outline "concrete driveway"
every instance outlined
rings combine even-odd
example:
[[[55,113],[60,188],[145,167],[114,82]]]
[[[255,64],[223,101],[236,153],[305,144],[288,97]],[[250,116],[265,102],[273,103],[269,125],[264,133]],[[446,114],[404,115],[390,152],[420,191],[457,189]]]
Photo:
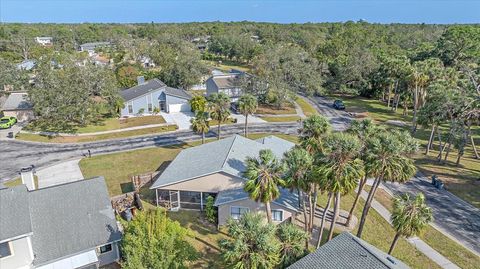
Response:
[[[79,167],[79,163],[80,159],[76,159],[60,163],[37,171],[36,174],[38,178],[38,187],[43,188],[57,185],[66,183],[80,180],[84,178]]]
[[[161,113],[166,122],[171,124],[175,124],[178,126],[179,130],[189,130],[190,128],[190,119],[194,116],[193,112],[179,112],[175,113]]]
[[[250,115],[249,117],[248,115],[248,123],[263,123],[267,122],[258,117]],[[232,112],[231,117],[236,119],[237,121],[237,123],[245,123],[245,116],[240,114],[235,114],[233,113]]]
[[[19,132],[23,127],[26,123],[18,123],[8,129],[0,129],[0,140],[13,140],[13,138],[8,138],[8,134],[9,132],[13,132],[13,136],[14,138],[15,134]]]

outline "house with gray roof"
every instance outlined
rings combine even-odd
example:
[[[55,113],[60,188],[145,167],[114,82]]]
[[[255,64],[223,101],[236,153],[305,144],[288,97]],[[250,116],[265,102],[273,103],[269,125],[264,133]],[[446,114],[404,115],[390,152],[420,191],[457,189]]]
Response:
[[[243,189],[245,181],[243,173],[246,169],[245,163],[246,157],[258,157],[260,150],[270,149],[278,158],[282,158],[284,153],[295,146],[295,144],[277,137],[271,136],[257,140],[252,140],[239,135],[235,135],[224,139],[183,150],[177,156],[150,187],[156,191],[157,205],[161,205],[173,210],[186,209],[203,210],[207,196],[215,197],[215,205],[218,209],[218,225],[224,225],[229,218],[238,218],[244,213],[250,211],[265,211],[264,205],[251,200],[248,195]],[[289,220],[294,220],[299,212],[297,194],[281,188],[281,196],[271,204],[273,222],[278,223]]]
[[[207,97],[208,96],[215,93],[224,93],[231,98],[232,102],[236,102],[243,93],[242,87],[243,79],[248,78],[252,76],[244,72],[237,70],[233,69],[228,73],[216,73],[212,72],[212,76],[206,80]]]
[[[309,254],[288,267],[288,269],[316,269],[318,268],[347,269],[408,269],[409,267],[399,260],[392,256],[387,254],[361,239],[347,232],[343,232],[322,246],[312,253]]]
[[[22,122],[23,121],[28,121],[34,119],[33,104],[29,101],[27,93],[23,92],[12,92],[7,98],[0,109],[3,111],[4,116],[12,117],[16,117],[18,121]]]
[[[86,43],[82,44],[79,46],[79,50],[83,52],[85,51],[88,52],[89,56],[93,56],[96,52],[94,51],[99,48],[106,47],[110,47],[112,43],[108,42],[89,42],[91,43]]]
[[[118,228],[104,179],[101,177],[39,189],[28,189],[26,185],[20,185],[15,187],[0,189],[0,268],[5,269],[30,268],[48,269],[63,268],[67,269],[80,268],[96,268],[119,260],[119,251],[117,245],[121,239],[121,234]]]
[[[153,112],[156,108],[161,112],[171,113],[174,112],[183,112],[192,111],[189,102],[192,96],[183,90],[169,87],[159,79],[155,79],[144,81],[143,77],[138,77],[137,85],[131,88],[121,91],[120,94],[124,100],[125,105],[121,112],[121,116],[125,117],[137,115],[142,110],[148,114]]]

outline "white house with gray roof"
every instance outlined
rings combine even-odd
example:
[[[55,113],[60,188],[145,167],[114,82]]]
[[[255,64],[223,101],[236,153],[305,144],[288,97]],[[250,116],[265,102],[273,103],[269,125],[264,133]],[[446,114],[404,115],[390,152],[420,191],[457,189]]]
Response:
[[[290,269],[315,269],[320,268],[343,269],[408,269],[409,267],[399,260],[392,256],[387,254],[359,238],[347,232],[343,232],[313,252],[304,257],[287,268]]]
[[[232,102],[236,102],[243,93],[242,86],[242,80],[251,76],[244,72],[237,70],[233,69],[228,73],[216,73],[212,72],[212,76],[206,80],[206,90],[207,96],[216,93],[224,93],[231,98]]]
[[[294,147],[294,143],[273,136],[269,136],[258,140],[253,140],[236,135],[221,140],[183,150],[177,156],[152,185],[150,189],[155,189],[157,198],[157,205],[165,206],[173,210],[184,209],[203,210],[207,196],[215,196],[215,205],[218,209],[218,225],[224,225],[229,218],[238,218],[244,213],[250,211],[265,211],[263,204],[253,201],[243,189],[245,181],[243,174],[246,168],[245,163],[246,157],[258,157],[259,151],[263,149],[270,149],[278,158],[282,158],[285,152]],[[280,223],[287,220],[294,219],[299,212],[297,195],[285,189],[281,189],[281,196],[271,204],[274,223]]]
[[[121,234],[118,228],[104,179],[99,177],[36,190],[30,190],[24,185],[8,188],[0,189],[0,269],[30,268],[51,269],[96,268],[119,260],[118,243],[121,239]]]
[[[183,112],[192,111],[189,102],[192,96],[183,90],[170,87],[158,79],[155,79],[144,81],[143,77],[138,77],[138,85],[120,92],[120,94],[124,100],[124,107],[121,111],[121,116],[123,117],[136,116],[142,109],[145,113],[149,114],[153,112],[155,108],[158,108],[160,112],[172,113],[173,112]]]

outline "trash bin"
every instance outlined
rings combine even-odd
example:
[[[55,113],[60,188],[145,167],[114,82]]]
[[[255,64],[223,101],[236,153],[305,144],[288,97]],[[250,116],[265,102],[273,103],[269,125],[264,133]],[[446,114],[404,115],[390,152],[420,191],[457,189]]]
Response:
[[[437,176],[435,175],[433,175],[431,179],[432,179],[432,180],[431,184],[435,186],[437,185]]]
[[[13,132],[8,132],[8,133],[7,137],[10,138],[14,138],[14,136]]]
[[[445,189],[444,188],[444,184],[441,180],[437,180],[437,184],[436,187],[441,190]]]

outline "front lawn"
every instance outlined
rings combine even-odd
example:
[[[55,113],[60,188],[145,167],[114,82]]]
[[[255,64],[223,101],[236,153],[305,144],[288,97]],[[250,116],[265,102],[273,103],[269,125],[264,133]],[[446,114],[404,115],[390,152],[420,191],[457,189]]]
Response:
[[[261,119],[266,121],[269,122],[293,122],[297,121],[301,119],[300,116],[281,116],[279,117],[260,117]]]
[[[89,142],[112,139],[131,137],[144,135],[148,135],[165,132],[174,131],[177,129],[177,125],[166,125],[168,126],[155,127],[140,129],[136,130],[126,131],[96,135],[74,136],[52,136],[35,134],[25,133],[20,133],[16,135],[15,139],[26,141],[40,142],[49,143],[74,143]]]
[[[305,115],[306,116],[318,115],[318,111],[307,101],[303,98],[299,96],[296,100],[296,102],[300,107]]]
[[[105,131],[113,130],[122,129],[133,127],[149,125],[156,124],[162,124],[166,122],[162,116],[156,115],[158,116],[148,116],[125,118],[113,118],[105,119],[104,121],[100,121],[98,124],[85,126],[86,127],[81,127],[77,129],[77,133],[89,133]]]

